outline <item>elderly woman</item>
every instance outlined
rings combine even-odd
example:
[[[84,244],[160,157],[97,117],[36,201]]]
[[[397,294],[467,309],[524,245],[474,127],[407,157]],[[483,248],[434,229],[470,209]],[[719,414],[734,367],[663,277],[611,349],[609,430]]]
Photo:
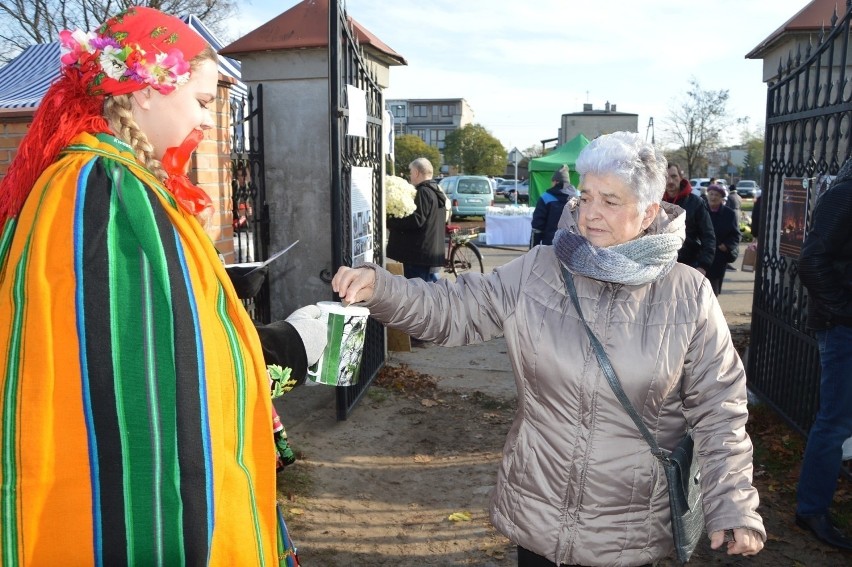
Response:
[[[716,296],[721,293],[724,278],[729,264],[735,261],[738,255],[738,248],[741,238],[741,233],[739,229],[737,214],[734,210],[724,205],[727,193],[723,187],[713,184],[708,187],[706,194],[710,216],[713,226],[716,243],[716,249],[713,262],[707,271],[706,275]]]
[[[665,183],[666,159],[636,134],[619,132],[598,138],[584,149],[575,164],[581,176],[579,206],[565,213],[552,247],[538,247],[487,275],[474,274],[432,285],[392,276],[376,266],[340,269],[331,285],[345,302],[364,302],[376,319],[420,338],[449,346],[469,344],[505,335],[518,387],[518,410],[506,442],[490,509],[493,525],[519,546],[519,565],[646,565],[666,557],[673,549],[666,481],[661,467],[603,376],[580,318],[567,291],[562,266],[575,283],[583,316],[604,346],[626,394],[661,447],[672,449],[691,427],[701,468],[706,526],[714,550],[724,546],[729,554],[754,555],[762,549],[765,534],[752,481],[752,446],[746,431],[746,377],[720,308],[706,278],[693,269],[675,262],[684,237],[683,209],[658,202]],[[733,530],[733,541],[725,541],[726,530]]]

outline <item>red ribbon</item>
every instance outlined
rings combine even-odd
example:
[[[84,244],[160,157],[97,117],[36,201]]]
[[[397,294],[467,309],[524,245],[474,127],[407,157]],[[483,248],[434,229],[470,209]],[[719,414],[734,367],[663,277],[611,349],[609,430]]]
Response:
[[[168,175],[165,184],[180,205],[191,214],[196,216],[213,207],[212,200],[204,190],[191,183],[187,175],[188,164],[192,154],[205,136],[202,130],[194,129],[178,147],[171,147],[166,150],[161,161],[164,169]]]

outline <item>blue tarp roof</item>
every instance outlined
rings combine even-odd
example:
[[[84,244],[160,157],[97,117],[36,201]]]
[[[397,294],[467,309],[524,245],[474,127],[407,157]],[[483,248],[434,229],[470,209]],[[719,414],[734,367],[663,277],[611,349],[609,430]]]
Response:
[[[60,62],[60,46],[58,41],[48,44],[37,44],[28,47],[14,59],[0,69],[0,109],[33,109],[37,107],[50,85],[59,76]],[[247,88],[241,81],[241,66],[239,61],[219,55],[219,71],[224,75],[235,79],[236,83],[231,88],[232,96],[237,97],[247,96]],[[182,18],[217,51],[224,46],[221,42],[195,15]]]

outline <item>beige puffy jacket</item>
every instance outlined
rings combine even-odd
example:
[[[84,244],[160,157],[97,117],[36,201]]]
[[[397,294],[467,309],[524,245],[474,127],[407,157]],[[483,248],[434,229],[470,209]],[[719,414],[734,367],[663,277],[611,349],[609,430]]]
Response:
[[[378,268],[374,298],[366,304],[376,319],[419,338],[450,346],[474,343],[505,335],[518,389],[518,409],[503,450],[503,458],[491,503],[491,522],[510,540],[559,564],[640,566],[663,558],[673,550],[665,475],[637,429],[615,397],[599,367],[589,341],[568,296],[552,246],[537,247],[488,275],[463,276],[455,285],[445,280],[432,284],[393,276]],[[690,425],[694,434],[701,469],[707,532],[745,526],[765,535],[752,478],[752,444],[744,429],[747,418],[745,374],[720,308],[707,280],[693,269],[678,263],[668,275],[656,282],[636,287],[615,284],[574,276],[583,314],[604,346],[625,391],[662,447],[673,448]]]

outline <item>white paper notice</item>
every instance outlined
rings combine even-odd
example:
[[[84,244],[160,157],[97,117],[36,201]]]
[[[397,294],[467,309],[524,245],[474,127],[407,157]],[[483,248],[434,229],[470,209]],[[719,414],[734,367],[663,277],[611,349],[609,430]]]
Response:
[[[367,137],[367,109],[366,92],[352,85],[346,85],[348,108],[348,122],[347,135],[363,137]]]
[[[352,255],[353,259],[352,266],[357,266],[366,262],[371,262],[373,258],[373,221],[374,217],[372,208],[373,176],[373,169],[369,167],[352,167],[351,173]]]

